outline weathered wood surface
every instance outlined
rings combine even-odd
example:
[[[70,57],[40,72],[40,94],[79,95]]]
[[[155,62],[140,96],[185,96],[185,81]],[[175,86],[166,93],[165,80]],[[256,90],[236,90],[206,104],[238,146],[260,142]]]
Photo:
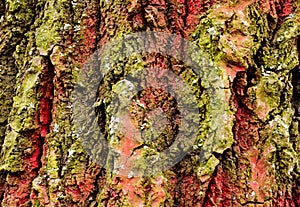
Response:
[[[97,1],[67,0],[31,0],[25,1],[1,0],[0,5],[0,138],[1,145],[0,166],[0,199],[2,207],[23,206],[225,206],[267,206],[300,207],[300,137],[299,133],[300,107],[300,71],[299,63],[300,41],[300,3],[295,0],[235,1],[217,0],[205,1],[176,0],[160,1],[156,0],[140,1],[101,0]],[[212,153],[211,162],[201,163],[197,162],[201,139],[205,139],[205,134],[196,141],[194,149],[177,165],[159,174],[145,178],[131,178],[110,174],[93,162],[81,145],[79,137],[75,135],[72,120],[72,103],[70,98],[77,76],[88,57],[96,50],[114,38],[135,32],[151,30],[177,34],[198,45],[211,59],[223,73],[227,97],[223,104],[228,108],[226,124],[229,130],[225,133],[226,138],[232,141]],[[154,54],[140,57],[148,64],[167,68],[176,72],[183,66],[175,60]],[[123,62],[112,78],[116,81],[133,69]],[[106,83],[105,88],[110,90],[112,86]],[[194,88],[199,91],[201,87],[197,84]],[[124,141],[124,148],[128,147]]]

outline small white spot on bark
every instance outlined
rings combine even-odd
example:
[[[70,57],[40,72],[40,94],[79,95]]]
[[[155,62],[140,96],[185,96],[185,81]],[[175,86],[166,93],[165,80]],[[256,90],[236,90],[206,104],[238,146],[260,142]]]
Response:
[[[55,123],[53,129],[53,131],[57,133],[58,131],[59,133],[59,125]]]
[[[207,29],[207,32],[211,35],[215,35],[216,33],[216,29],[214,27],[210,27],[212,28]]]
[[[68,156],[71,157],[75,152],[75,150],[71,149],[69,149],[68,152]]]
[[[74,26],[74,31],[76,32],[81,30],[81,28],[79,24],[78,26]]]
[[[277,38],[277,41],[280,42],[284,39],[284,36],[281,35],[281,36]]]
[[[128,177],[129,179],[133,177],[135,175],[133,171],[130,171],[128,175]]]
[[[67,30],[72,27],[71,26],[71,25],[66,23],[64,24],[64,28],[62,29]]]
[[[30,102],[28,108],[34,109],[35,107],[34,103],[32,102]]]

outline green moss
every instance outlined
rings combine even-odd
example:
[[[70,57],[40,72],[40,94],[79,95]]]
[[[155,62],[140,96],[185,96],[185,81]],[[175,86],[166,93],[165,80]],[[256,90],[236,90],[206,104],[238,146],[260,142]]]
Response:
[[[54,2],[52,2],[52,5],[50,2],[49,7],[45,12],[45,17],[42,23],[36,30],[36,35],[35,33],[36,39],[36,45],[38,49],[39,49],[41,54],[45,55],[49,54],[50,50],[51,50],[53,45],[57,44],[61,39],[58,32],[59,30],[60,22],[58,22],[59,16],[59,15],[56,9],[55,10]]]
[[[36,200],[34,203],[33,207],[43,207],[45,206],[41,204],[40,201]]]
[[[42,59],[38,57],[32,59],[32,63],[27,70],[24,75],[22,83],[18,84],[21,86],[17,88],[17,94],[14,98],[12,114],[13,115],[10,119],[10,124],[13,129],[17,132],[29,130],[37,128],[35,120],[36,112],[37,93],[36,89],[38,84],[40,80],[39,76],[43,68]]]
[[[21,171],[23,167],[22,164],[22,152],[19,150],[17,150],[19,146],[17,146],[18,140],[21,136],[17,132],[13,131],[10,131],[6,136],[5,140],[3,144],[3,148],[2,150],[3,154],[1,155],[0,166],[0,170],[4,170],[12,172],[16,172]]]
[[[58,1],[51,1],[45,5],[47,5],[47,6],[44,12],[44,16],[42,20],[41,21],[37,23],[37,26],[35,34],[36,38],[36,45],[38,49],[42,55],[49,55],[49,53],[52,49],[54,45],[61,43],[62,38],[64,31],[64,25],[70,22],[69,17],[67,14],[70,12],[70,3],[67,1],[62,0]]]
[[[9,13],[12,15],[7,18],[7,20],[14,25],[22,24],[23,23],[25,27],[25,25],[29,25],[32,21],[34,16],[34,12],[32,10],[32,3],[29,1],[23,0],[20,0],[16,1],[7,1],[6,3],[8,6],[8,13]]]
[[[213,155],[207,160],[207,162],[201,164],[198,168],[197,173],[202,183],[203,181],[203,184],[206,180],[210,178],[215,170],[216,166],[221,162]]]

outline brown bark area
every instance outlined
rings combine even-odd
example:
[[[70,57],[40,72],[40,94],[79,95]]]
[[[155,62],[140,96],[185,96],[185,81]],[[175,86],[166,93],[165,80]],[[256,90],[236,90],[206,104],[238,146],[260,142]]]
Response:
[[[266,1],[239,1],[235,2],[223,1],[156,0],[108,1],[73,1],[69,0],[43,1],[37,0],[20,2],[0,1],[0,85],[1,89],[0,140],[1,147],[0,172],[0,206],[258,206],[300,206],[299,123],[300,71],[298,60],[300,52],[299,28],[299,2],[283,0]],[[222,151],[215,151],[212,156],[217,159],[219,164],[210,173],[202,175],[199,170],[204,167],[198,160],[199,150],[193,150],[180,162],[169,170],[150,177],[130,178],[109,173],[93,162],[81,145],[80,138],[73,131],[71,93],[82,65],[93,52],[114,38],[123,34],[149,30],[160,31],[177,34],[198,44],[222,70],[228,80],[228,104],[231,108],[233,128],[230,134],[234,140],[231,146]],[[176,73],[184,68],[183,64],[171,58],[155,54],[145,55],[144,60],[150,65],[164,67]],[[202,43],[201,34],[207,29],[204,25],[218,25],[221,32],[214,36],[208,32],[204,33],[208,38]],[[251,52],[245,49],[250,45],[240,45],[232,40],[237,37],[237,43],[253,38]],[[116,82],[123,77],[127,66],[123,63],[122,73],[110,74]],[[227,42],[234,42],[237,49],[236,53],[226,47]],[[248,33],[241,27],[243,21],[251,25]],[[264,96],[271,97],[271,104],[266,100]],[[280,55],[277,59],[267,53]],[[282,41],[276,41],[284,34]],[[272,70],[273,62],[276,67]]]

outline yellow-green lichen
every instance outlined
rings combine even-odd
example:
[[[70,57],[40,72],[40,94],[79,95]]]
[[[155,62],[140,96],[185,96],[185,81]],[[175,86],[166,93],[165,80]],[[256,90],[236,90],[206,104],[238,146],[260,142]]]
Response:
[[[59,30],[61,24],[63,24],[59,21],[61,21],[60,17],[64,14],[60,14],[58,10],[56,5],[57,3],[59,4],[61,2],[50,1],[45,9],[45,12],[44,17],[42,21],[38,27],[37,26],[35,34],[36,38],[36,45],[38,49],[42,55],[47,55],[55,44],[56,44],[62,39],[59,35]]]

